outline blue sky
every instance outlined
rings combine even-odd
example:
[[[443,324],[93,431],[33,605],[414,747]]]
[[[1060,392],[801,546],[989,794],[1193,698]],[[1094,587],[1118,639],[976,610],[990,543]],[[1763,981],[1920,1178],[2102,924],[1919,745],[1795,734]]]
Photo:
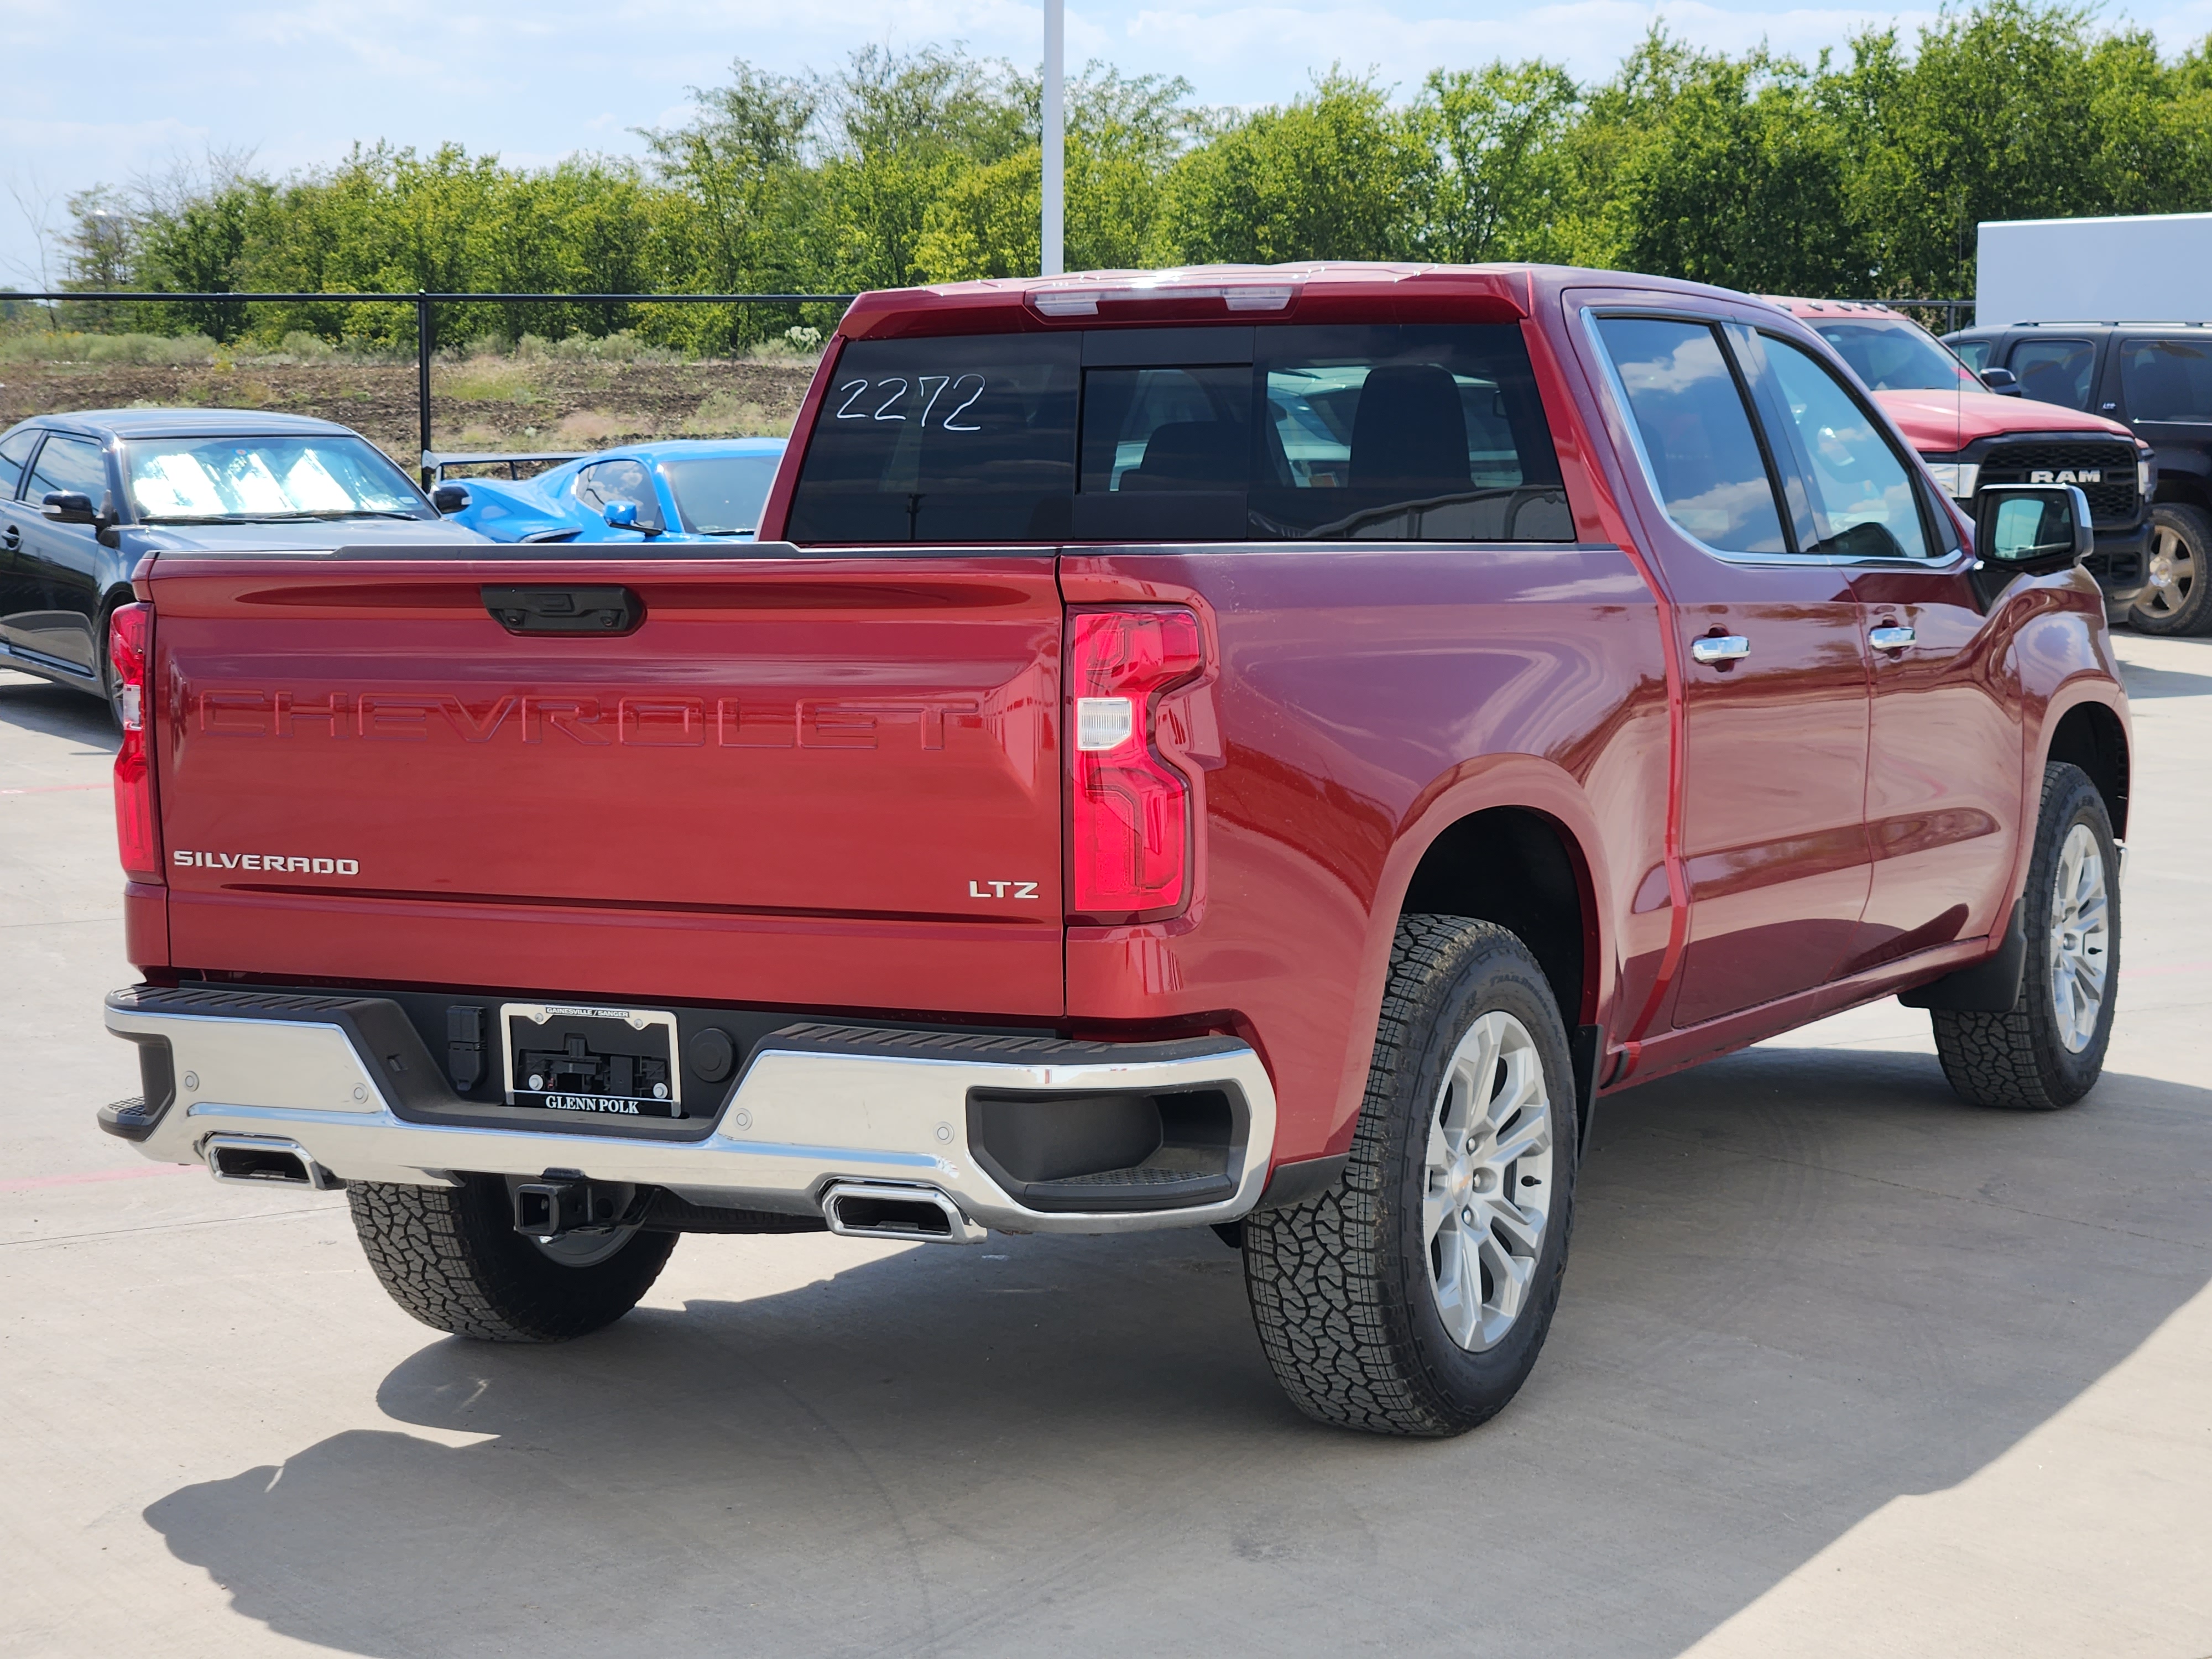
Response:
[[[715,82],[733,56],[783,70],[832,64],[856,46],[964,42],[979,53],[1036,61],[1041,14],[1017,0],[836,0],[741,6],[716,0],[542,0],[526,7],[477,0],[0,0],[18,64],[0,125],[0,278],[26,285],[40,275],[34,217],[58,218],[66,193],[220,149],[252,149],[258,165],[280,172],[333,161],[356,139],[430,146],[447,138],[521,162],[548,161],[580,149],[634,152],[632,129],[682,118],[687,86]],[[1874,22],[1916,26],[1933,11],[1856,7],[1770,9],[1725,0],[1070,0],[1068,58],[1106,60],[1127,71],[1182,74],[1208,102],[1255,104],[1291,96],[1333,60],[1376,70],[1409,90],[1430,69],[1542,54],[1586,76],[1603,75],[1656,16],[1694,41],[1737,50],[1765,40],[1807,56]],[[2136,15],[2172,51],[2212,29],[2212,0],[2155,0]]]

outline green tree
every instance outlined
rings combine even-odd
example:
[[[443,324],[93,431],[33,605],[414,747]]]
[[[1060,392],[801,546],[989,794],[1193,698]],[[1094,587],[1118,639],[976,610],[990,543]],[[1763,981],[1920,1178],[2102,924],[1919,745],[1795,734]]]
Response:
[[[1316,259],[1393,259],[1416,257],[1426,218],[1434,157],[1419,118],[1390,105],[1385,88],[1333,69],[1306,95],[1285,106],[1223,119],[1172,167],[1167,176],[1154,240],[1155,257],[1162,263],[1264,263]]]
[[[1162,178],[1197,121],[1188,106],[1188,83],[1155,76],[1128,77],[1094,63],[1069,84],[1066,168],[1065,256],[1070,270],[1129,268],[1143,264],[1158,209]],[[1018,88],[1030,117],[1029,140],[1014,155],[962,171],[927,209],[916,255],[917,273],[930,282],[1034,274],[1041,262],[1042,158],[1036,82],[1023,82]]]
[[[1495,63],[1479,70],[1432,71],[1416,108],[1417,118],[1435,153],[1431,206],[1419,240],[1424,256],[1445,262],[1468,263],[1503,259],[1556,260],[1571,256],[1575,234],[1565,219],[1572,211],[1573,159],[1566,142],[1581,112],[1581,90],[1562,68],[1536,60],[1519,64]]]
[[[1812,295],[1856,294],[1865,285],[1858,240],[1848,208],[1844,145],[1818,96],[1814,76],[1796,62],[1759,52],[1741,59],[1699,56],[1686,66],[1644,140],[1622,155],[1612,205],[1619,255],[1632,268],[1752,290]]]

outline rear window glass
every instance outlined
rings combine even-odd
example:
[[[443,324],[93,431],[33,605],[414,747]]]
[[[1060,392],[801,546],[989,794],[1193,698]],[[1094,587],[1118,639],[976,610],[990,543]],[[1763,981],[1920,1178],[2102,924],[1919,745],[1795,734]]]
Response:
[[[842,352],[820,408],[794,495],[787,534],[799,543],[1007,542],[1054,540],[1064,532],[1073,489],[1080,337],[997,336],[854,343]]]
[[[854,343],[841,357],[802,466],[787,532],[794,542],[1243,541],[1297,538],[1571,542],[1574,528],[1520,331],[1512,325],[1257,328],[1249,362],[1127,364],[1129,340],[1116,343],[1114,363],[1083,367],[1083,336],[992,337]]]
[[[1288,329],[1261,335],[1263,421],[1250,513],[1255,532],[1291,537],[1450,540],[1570,541],[1574,534],[1554,452],[1519,330],[1509,325],[1450,327],[1384,326]]]
[[[2126,341],[2122,349],[2122,380],[2130,416],[2139,421],[2212,423],[2212,349],[2194,340],[2146,339]]]

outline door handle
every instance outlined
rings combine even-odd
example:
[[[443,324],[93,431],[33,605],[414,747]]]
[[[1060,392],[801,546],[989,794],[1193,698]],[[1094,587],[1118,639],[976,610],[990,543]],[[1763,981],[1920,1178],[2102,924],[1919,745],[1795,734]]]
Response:
[[[1914,645],[1916,635],[1912,628],[1906,626],[1887,625],[1874,628],[1869,631],[1869,641],[1875,649],[1884,651],[1899,651]]]
[[[1701,664],[1711,664],[1734,660],[1747,657],[1751,647],[1747,637],[1740,635],[1711,635],[1692,640],[1691,648],[1693,659]]]
[[[0,543],[9,551],[18,550],[22,535],[19,526],[10,522],[6,527],[3,533],[0,533]]]
[[[485,586],[480,592],[489,613],[512,634],[597,635],[627,635],[641,624],[645,611],[637,595],[627,587],[614,586]]]

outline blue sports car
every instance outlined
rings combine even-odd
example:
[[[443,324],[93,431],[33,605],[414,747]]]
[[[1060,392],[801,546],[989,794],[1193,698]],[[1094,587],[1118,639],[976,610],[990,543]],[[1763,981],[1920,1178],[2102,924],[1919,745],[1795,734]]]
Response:
[[[439,481],[432,498],[450,521],[498,542],[637,543],[648,540],[696,541],[752,538],[787,441],[781,438],[683,440],[633,445],[583,456],[446,454],[433,457]],[[554,459],[564,462],[527,479],[451,477],[452,468],[520,463]]]

